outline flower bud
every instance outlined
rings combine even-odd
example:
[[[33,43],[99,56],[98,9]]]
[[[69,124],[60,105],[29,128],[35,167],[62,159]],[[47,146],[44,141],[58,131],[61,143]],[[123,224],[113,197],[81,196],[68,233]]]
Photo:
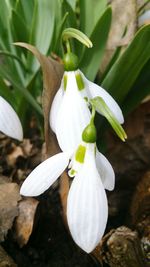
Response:
[[[89,124],[84,130],[82,134],[82,140],[87,143],[95,143],[97,138],[97,133],[96,128],[93,122]]]
[[[78,58],[74,53],[70,52],[69,52],[65,54],[63,58],[64,66],[66,71],[73,71],[78,69],[79,62]]]

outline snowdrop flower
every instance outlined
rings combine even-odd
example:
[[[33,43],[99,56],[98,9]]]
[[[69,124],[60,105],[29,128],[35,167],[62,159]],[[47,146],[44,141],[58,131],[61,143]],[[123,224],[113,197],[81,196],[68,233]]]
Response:
[[[71,72],[65,72],[62,81],[60,88],[57,93],[52,104],[50,115],[50,124],[52,129],[56,134],[59,145],[62,151],[74,150],[80,142],[81,140],[82,133],[84,129],[89,122],[90,118],[90,112],[88,108],[87,103],[81,96],[76,79],[75,72],[73,71]],[[68,135],[69,137],[69,143],[68,140]]]
[[[62,151],[67,151],[71,149],[75,149],[81,140],[81,135],[83,130],[88,123],[90,117],[90,113],[87,100],[99,96],[102,98],[113,113],[116,118],[121,125],[124,121],[123,115],[119,106],[109,93],[107,93],[104,89],[92,82],[86,79],[86,78],[80,70],[75,71],[66,71],[62,79],[61,85],[59,89],[54,98],[51,109],[50,114],[50,124],[52,129],[56,134],[59,145]],[[68,143],[68,135],[70,140]]]
[[[16,113],[10,105],[5,99],[0,96],[0,131],[9,136],[20,141],[23,139],[23,132],[22,128],[21,123]]]
[[[21,195],[28,196],[36,196],[41,194],[50,187],[68,166],[69,171],[68,172],[69,176],[74,178],[69,191],[67,202],[67,219],[71,235],[78,246],[88,253],[94,249],[102,237],[106,226],[108,215],[108,207],[105,189],[113,190],[115,181],[114,171],[106,158],[96,149],[95,137],[89,139],[85,133],[88,126],[87,126],[83,133],[81,142],[78,146],[74,153],[66,152],[62,152],[46,160],[35,168],[26,179],[23,184],[20,191]]]

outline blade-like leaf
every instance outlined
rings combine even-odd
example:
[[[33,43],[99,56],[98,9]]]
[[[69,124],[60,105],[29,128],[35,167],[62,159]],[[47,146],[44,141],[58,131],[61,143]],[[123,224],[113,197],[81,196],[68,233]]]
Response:
[[[15,105],[16,103],[16,99],[13,93],[10,89],[8,85],[6,84],[2,78],[0,78],[0,96],[4,97],[12,106],[17,106]]]
[[[68,13],[66,24],[66,28],[68,27],[77,28],[77,21],[74,10],[72,8],[68,2],[67,1],[63,1],[62,6],[63,11],[62,9],[62,11],[64,15],[67,11]]]
[[[76,18],[75,13],[69,3],[66,0],[62,2],[62,16],[64,13],[64,15],[61,20],[61,23],[58,24],[58,21],[56,21],[57,28],[57,32],[55,32],[59,35],[55,36],[54,35],[53,42],[51,44],[51,50],[55,52],[57,54],[61,56],[63,56],[62,49],[62,38],[61,40],[62,33],[64,29],[70,27],[77,28],[77,22]],[[70,43],[73,44],[73,42]]]
[[[122,105],[122,107],[124,114],[127,114],[132,111],[135,107],[139,105],[142,100],[148,95],[150,94],[150,59],[146,64],[142,70],[133,86],[125,99]]]
[[[26,42],[28,42],[29,35],[27,27],[27,24],[25,24],[20,15],[17,14],[15,10],[12,10],[12,25],[11,23],[12,30],[13,34],[14,32],[14,37],[15,37],[13,41],[17,41],[20,40]]]
[[[123,47],[120,46],[118,47],[117,47],[113,55],[112,56],[112,57],[105,70],[103,74],[102,75],[101,80],[100,78],[101,82],[102,82],[113,65],[119,57],[121,52],[121,48]]]
[[[53,33],[54,27],[54,22],[56,10],[56,5],[55,1],[40,0],[36,0],[35,3],[34,7],[33,20],[32,18],[31,33],[29,43],[30,43],[38,47],[38,48],[43,54],[47,54],[47,53],[49,49]],[[39,65],[38,63],[32,55],[31,53],[28,53],[28,57],[27,64],[28,68],[35,72],[39,69]]]
[[[75,10],[76,4],[76,0],[67,0],[67,1],[72,8],[74,10]]]
[[[82,31],[89,36],[90,36],[94,29],[98,21],[105,10],[107,4],[107,0],[81,0],[79,1],[80,11],[80,27],[81,31]]]
[[[3,50],[8,51],[13,54],[15,55],[16,54],[17,56],[16,49],[12,44],[14,40],[13,39],[13,34],[11,30],[12,21],[11,18],[12,10],[10,1],[1,1],[0,9],[0,50]],[[19,80],[24,84],[24,77],[21,70],[20,65],[15,59],[14,63],[11,59],[11,62],[8,58],[8,60],[6,63],[16,79]],[[5,60],[6,62],[6,59]]]
[[[133,40],[126,50],[122,56],[118,59],[110,70],[102,83],[102,86],[110,92],[113,96],[119,103],[123,102],[123,101],[132,87],[140,72],[150,57],[150,25],[147,25],[140,29],[137,33]]]
[[[1,1],[0,6],[0,45],[1,49],[10,49],[12,53],[12,47],[10,47],[10,45],[12,42],[12,36],[10,28],[11,27],[10,24],[11,8],[9,8],[9,6],[6,1]]]
[[[35,2],[35,0],[29,1],[23,0],[19,0],[17,1],[16,2],[16,6],[15,10],[18,15],[22,15],[21,16],[24,21],[25,24],[26,22],[26,26],[29,28],[27,29],[31,29],[31,24],[29,22],[33,21],[32,20],[34,8]]]
[[[109,6],[107,9],[99,20],[90,38],[93,44],[93,48],[89,50],[90,49],[85,49],[83,56],[80,63],[80,68],[84,73],[87,77],[89,79],[92,81],[94,80],[98,71],[102,58],[107,40],[110,27],[111,23],[111,16],[112,14],[111,9]]]
[[[126,141],[124,140],[128,137],[127,136],[124,130],[118,121],[115,117],[113,113],[106,104],[104,100],[100,97],[96,97],[91,100],[90,101],[92,105],[93,105],[95,109],[99,111],[99,112],[103,114],[103,115],[108,121],[111,125],[114,130],[118,136],[122,141]]]
[[[8,80],[13,87],[14,88],[19,91],[22,95],[31,105],[37,112],[42,115],[43,114],[41,108],[34,98],[33,97],[26,88],[25,89],[21,83],[20,85],[20,82],[15,75],[14,76],[11,70],[10,70],[8,65],[4,66],[6,65],[0,64],[0,76],[2,79],[6,78],[4,79]],[[17,98],[17,94],[16,92],[16,96]]]

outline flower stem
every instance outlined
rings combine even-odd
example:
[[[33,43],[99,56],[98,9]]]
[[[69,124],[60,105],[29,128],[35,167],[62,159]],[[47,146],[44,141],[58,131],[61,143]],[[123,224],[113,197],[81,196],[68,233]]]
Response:
[[[92,112],[91,117],[90,124],[93,123],[94,123],[95,115],[96,112],[95,109],[94,105],[92,105]]]
[[[66,44],[66,49],[69,54],[71,52],[71,48],[69,40],[67,40],[65,44]]]

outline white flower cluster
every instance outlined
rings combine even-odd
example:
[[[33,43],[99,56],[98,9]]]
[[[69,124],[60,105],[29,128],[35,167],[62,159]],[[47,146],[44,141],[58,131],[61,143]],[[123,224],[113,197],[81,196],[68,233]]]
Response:
[[[124,120],[121,109],[112,97],[103,89],[99,86],[87,80],[80,70],[65,72],[59,89],[53,101],[50,114],[50,124],[52,129],[55,133],[62,152],[46,160],[39,165],[32,171],[23,184],[21,188],[21,195],[28,196],[36,196],[41,194],[51,186],[67,167],[68,169],[68,174],[73,180],[69,192],[67,202],[67,217],[69,229],[72,237],[78,246],[88,253],[92,251],[100,241],[105,231],[108,215],[108,205],[105,190],[114,190],[115,176],[112,167],[106,158],[98,150],[96,146],[96,140],[90,141],[85,140],[83,133],[88,125],[90,125],[91,117],[91,112],[89,108],[89,99],[99,96],[103,99],[121,125]]]

